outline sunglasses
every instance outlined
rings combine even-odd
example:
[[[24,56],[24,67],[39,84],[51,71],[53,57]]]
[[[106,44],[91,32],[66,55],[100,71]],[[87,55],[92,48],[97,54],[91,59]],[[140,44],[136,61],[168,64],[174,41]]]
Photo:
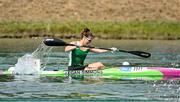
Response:
[[[92,38],[85,37],[87,41],[88,40],[90,43],[92,40]]]

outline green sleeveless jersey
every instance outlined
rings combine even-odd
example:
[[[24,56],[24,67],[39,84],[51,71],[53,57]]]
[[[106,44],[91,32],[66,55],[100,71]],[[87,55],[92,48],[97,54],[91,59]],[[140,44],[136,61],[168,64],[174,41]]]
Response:
[[[69,57],[69,66],[84,66],[84,61],[87,55],[90,50],[91,49],[86,49],[88,50],[84,51],[77,47],[77,48],[74,49],[70,52]]]

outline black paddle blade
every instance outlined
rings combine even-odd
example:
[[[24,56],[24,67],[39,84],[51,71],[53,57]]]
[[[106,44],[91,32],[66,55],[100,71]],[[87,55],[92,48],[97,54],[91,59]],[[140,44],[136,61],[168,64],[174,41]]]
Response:
[[[148,58],[152,55],[151,54],[146,52],[138,51],[129,51],[127,52],[141,57]]]
[[[69,45],[67,43],[59,39],[53,38],[48,38],[43,41],[45,45],[50,46],[64,46]]]

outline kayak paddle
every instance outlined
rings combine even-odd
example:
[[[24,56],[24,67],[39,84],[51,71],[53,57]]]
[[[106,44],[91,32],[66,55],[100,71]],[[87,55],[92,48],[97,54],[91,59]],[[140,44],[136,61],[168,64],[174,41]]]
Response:
[[[75,46],[77,45],[67,43],[62,40],[54,38],[48,38],[43,41],[45,45],[50,46]],[[148,58],[152,55],[151,54],[146,52],[140,51],[130,51],[122,50],[118,49],[119,52],[123,52],[128,53],[142,57],[147,58]],[[112,51],[112,49],[108,48],[102,48],[87,46],[83,46],[81,47],[91,48],[100,49]]]

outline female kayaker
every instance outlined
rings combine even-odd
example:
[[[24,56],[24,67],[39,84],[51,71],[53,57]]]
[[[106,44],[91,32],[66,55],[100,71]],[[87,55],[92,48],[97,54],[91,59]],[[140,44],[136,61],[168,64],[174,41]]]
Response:
[[[80,35],[81,33],[81,40],[79,41],[74,41],[69,44],[73,44],[77,46],[66,46],[65,49],[66,53],[67,51],[71,52],[69,54],[69,61],[68,70],[92,70],[103,69],[101,68],[105,67],[101,62],[97,62],[86,65],[84,65],[84,61],[88,53],[88,52],[103,53],[109,51],[107,50],[97,49],[93,48],[89,49],[91,48],[80,47],[83,46],[90,46],[91,43],[94,37],[92,33],[89,28],[85,28],[81,31]],[[114,48],[111,48],[112,51],[116,51],[118,49],[113,47]]]

